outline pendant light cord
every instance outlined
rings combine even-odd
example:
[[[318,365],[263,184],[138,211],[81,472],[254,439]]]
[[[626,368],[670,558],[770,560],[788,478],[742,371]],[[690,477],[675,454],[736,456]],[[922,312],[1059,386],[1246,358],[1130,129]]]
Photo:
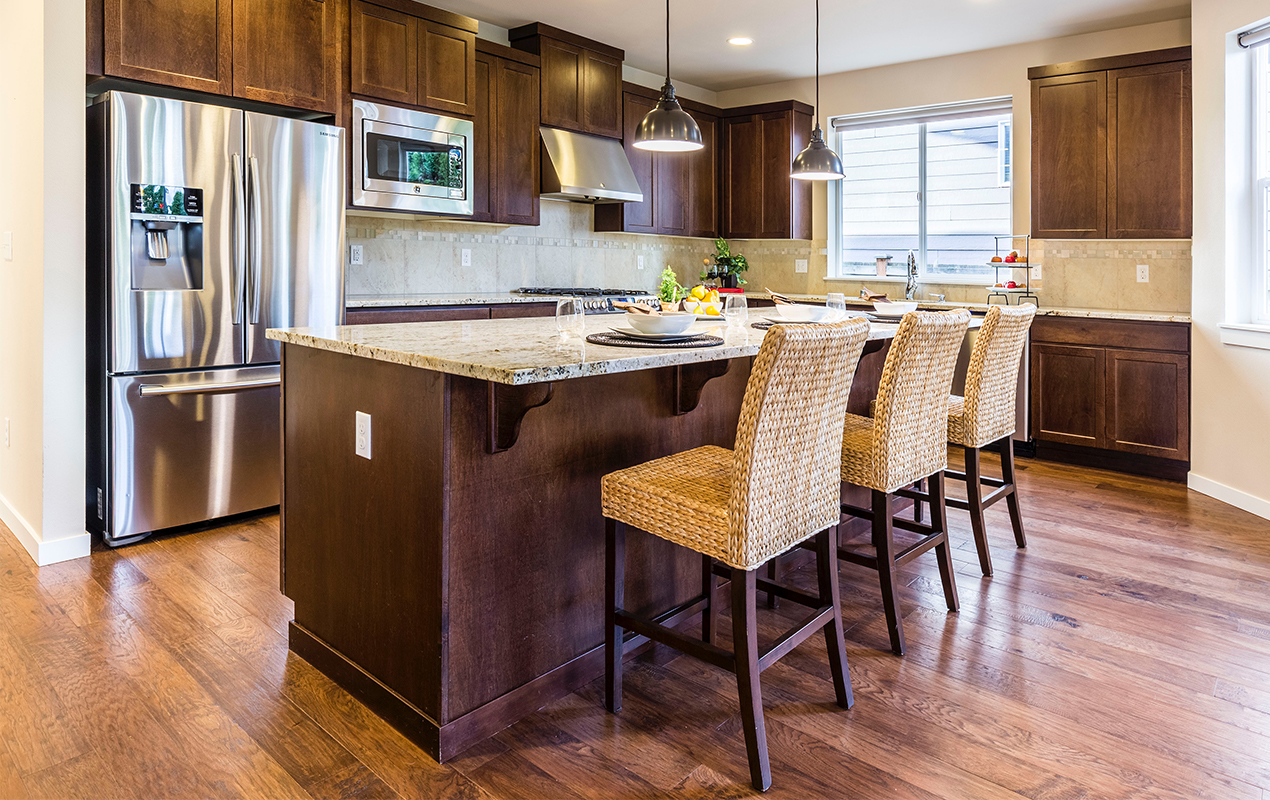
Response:
[[[814,111],[815,115],[814,119],[816,127],[820,127],[818,118],[819,110],[819,52],[820,38],[819,33],[820,29],[819,4],[819,0],[816,0],[815,34],[816,40],[815,46],[816,64],[816,80],[815,91],[816,103]]]
[[[670,0],[666,1],[666,77],[668,83],[670,79]]]

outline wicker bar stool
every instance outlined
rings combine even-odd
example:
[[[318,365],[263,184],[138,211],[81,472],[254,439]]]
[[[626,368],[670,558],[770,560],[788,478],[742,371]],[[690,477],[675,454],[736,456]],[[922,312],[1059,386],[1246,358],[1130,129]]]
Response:
[[[1016,483],[1012,437],[1015,431],[1016,393],[1021,357],[1037,307],[1027,304],[1019,306],[994,306],[990,308],[972,349],[963,396],[950,396],[948,413],[948,441],[965,449],[965,472],[945,470],[946,477],[966,482],[968,499],[947,498],[947,505],[969,511],[981,568],[985,577],[993,574],[984,523],[984,510],[1002,499],[1006,499],[1017,547],[1024,548],[1026,544]],[[1002,462],[1002,479],[982,475],[980,453],[983,448],[999,445]],[[983,485],[995,488],[984,496]]]
[[[871,520],[873,554],[840,547],[839,558],[878,570],[893,653],[902,656],[905,646],[900,609],[896,568],[932,548],[936,551],[946,602],[952,612],[959,606],[948,548],[943,472],[947,465],[946,408],[957,356],[970,320],[968,310],[944,312],[915,312],[904,315],[884,365],[872,418],[848,414],[845,421],[841,465],[841,481],[871,489],[871,509],[842,504],[842,513]],[[894,518],[892,498],[897,495],[931,503],[931,524]],[[921,535],[918,541],[897,553],[894,541],[894,527]],[[929,492],[906,488],[929,477]]]
[[[657,641],[736,674],[752,782],[756,790],[767,791],[771,782],[758,674],[818,630],[824,630],[838,706],[849,708],[853,703],[843,637],[835,556],[839,496],[838,455],[848,395],[870,326],[863,318],[830,325],[774,326],[767,333],[752,368],[740,414],[734,452],[715,446],[701,447],[608,474],[602,479],[602,507],[606,522],[606,706],[613,712],[620,710],[625,631]],[[704,605],[701,642],[658,622],[623,610],[625,528],[629,525],[703,554],[703,595],[689,604]],[[762,564],[814,536],[818,553],[818,594],[814,596],[756,578]],[[813,609],[811,615],[760,654],[756,628],[756,591],[758,586]],[[715,574],[731,579],[734,651],[715,645]]]

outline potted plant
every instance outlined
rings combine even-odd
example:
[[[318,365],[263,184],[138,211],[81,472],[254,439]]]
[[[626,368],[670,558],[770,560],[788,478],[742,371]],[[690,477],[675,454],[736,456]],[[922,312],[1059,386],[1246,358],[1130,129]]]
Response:
[[[739,275],[748,270],[748,263],[744,255],[731,253],[728,243],[722,238],[717,238],[715,242],[716,250],[713,273],[718,276],[723,288],[736,288],[747,283]],[[713,277],[703,270],[702,278]],[[709,265],[708,258],[705,263]]]
[[[667,266],[661,274],[657,295],[663,310],[675,310],[679,302],[687,293],[687,289],[678,282],[677,277],[673,269]]]

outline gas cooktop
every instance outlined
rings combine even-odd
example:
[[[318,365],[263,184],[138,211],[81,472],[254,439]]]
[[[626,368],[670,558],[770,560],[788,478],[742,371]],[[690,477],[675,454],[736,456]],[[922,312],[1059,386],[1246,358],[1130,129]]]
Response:
[[[645,290],[619,289],[608,289],[584,287],[522,287],[516,292],[525,295],[543,295],[573,297],[648,297],[652,294]]]

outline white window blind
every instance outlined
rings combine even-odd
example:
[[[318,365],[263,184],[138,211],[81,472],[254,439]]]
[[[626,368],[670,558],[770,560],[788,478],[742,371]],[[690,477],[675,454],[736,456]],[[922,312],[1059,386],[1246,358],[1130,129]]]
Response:
[[[875,276],[877,256],[894,256],[889,274],[902,277],[908,250],[914,250],[924,280],[978,280],[993,275],[988,263],[994,251],[994,236],[1012,232],[1012,120],[1010,98],[993,98],[988,100],[840,117],[831,120],[846,175],[830,195],[837,211],[831,248],[837,255],[838,276]]]

